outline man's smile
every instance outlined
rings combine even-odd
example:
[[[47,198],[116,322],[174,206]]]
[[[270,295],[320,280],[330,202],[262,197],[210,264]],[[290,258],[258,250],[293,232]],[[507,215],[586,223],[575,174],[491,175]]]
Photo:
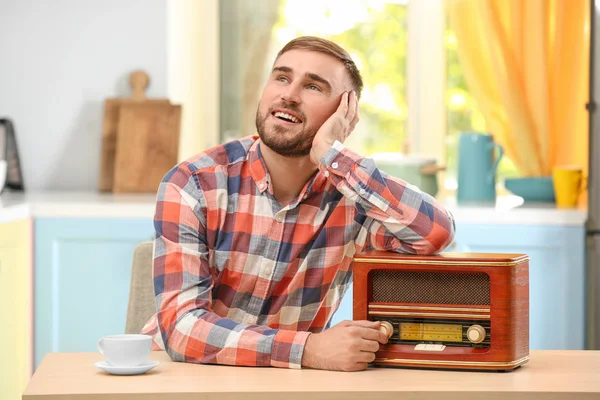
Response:
[[[286,109],[276,109],[271,112],[271,116],[281,121],[291,124],[298,124],[303,122],[301,117],[296,113]]]

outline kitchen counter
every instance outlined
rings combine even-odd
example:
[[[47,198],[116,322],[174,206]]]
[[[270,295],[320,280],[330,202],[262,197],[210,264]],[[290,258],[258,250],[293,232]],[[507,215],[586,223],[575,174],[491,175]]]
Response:
[[[495,204],[457,204],[456,199],[452,197],[440,200],[452,213],[458,223],[470,224],[535,225],[568,226],[584,226],[587,220],[587,208],[559,209],[552,203],[525,203],[520,196],[507,195],[498,197]]]
[[[153,218],[156,194],[121,194],[90,192],[48,192],[15,193],[5,192],[0,197],[0,223],[29,218],[43,217],[116,218]],[[450,210],[458,223],[491,224],[518,224],[568,226],[583,226],[587,218],[587,209],[557,209],[554,204],[542,203],[524,204],[522,198],[517,196],[499,196],[495,204],[472,204],[466,205],[458,204],[454,198],[440,199]]]
[[[532,351],[530,361],[512,372],[479,372],[382,368],[372,368],[357,372],[338,372],[306,369],[298,370],[271,368],[235,367],[171,362],[166,353],[160,351],[152,352],[151,358],[160,362],[158,366],[143,375],[131,376],[114,376],[97,369],[93,363],[104,359],[99,353],[51,353],[46,356],[30,381],[22,396],[23,400],[49,399],[112,400],[146,399],[161,400],[203,399],[207,400],[262,399],[337,399],[350,400],[374,399],[381,400],[406,398],[415,399],[448,399],[452,400],[491,399],[574,399],[598,399],[600,395],[600,351]]]
[[[45,191],[43,192],[14,193],[9,192],[3,193],[0,197],[0,223],[27,218],[147,218],[152,219],[154,215],[156,194],[120,194],[93,192],[73,192]]]

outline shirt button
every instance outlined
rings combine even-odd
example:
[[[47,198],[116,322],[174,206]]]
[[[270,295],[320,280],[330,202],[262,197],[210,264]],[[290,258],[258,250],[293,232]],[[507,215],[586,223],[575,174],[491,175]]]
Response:
[[[265,184],[263,183],[262,182],[259,186],[259,187],[261,190],[265,188]]]
[[[272,269],[269,267],[267,267],[264,271],[265,275],[270,276],[272,272]]]
[[[365,194],[366,193],[365,189],[360,189],[360,194]]]
[[[281,215],[277,215],[279,216],[276,216],[276,221],[281,223],[283,221],[283,217]]]
[[[303,199],[305,199],[309,196],[306,194],[305,194],[303,195]]]
[[[338,168],[339,164],[337,162],[333,162],[335,163],[332,163],[332,168],[334,168],[334,169]]]
[[[325,177],[328,177],[329,175],[329,171],[325,171],[324,174]]]

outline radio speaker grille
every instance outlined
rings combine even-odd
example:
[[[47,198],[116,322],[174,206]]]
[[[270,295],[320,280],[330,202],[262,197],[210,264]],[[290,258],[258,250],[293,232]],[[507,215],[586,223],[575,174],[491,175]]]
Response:
[[[474,273],[402,271],[386,270],[374,270],[372,274],[372,288],[373,302],[419,303],[434,304],[490,305],[490,282],[489,275],[480,272]]]

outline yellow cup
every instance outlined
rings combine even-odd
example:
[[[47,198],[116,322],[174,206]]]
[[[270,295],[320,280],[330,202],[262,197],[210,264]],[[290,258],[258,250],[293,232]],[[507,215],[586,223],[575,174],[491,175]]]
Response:
[[[577,206],[579,197],[584,187],[584,181],[582,168],[575,166],[555,166],[552,171],[554,191],[555,191],[556,203],[558,208],[573,208]]]

